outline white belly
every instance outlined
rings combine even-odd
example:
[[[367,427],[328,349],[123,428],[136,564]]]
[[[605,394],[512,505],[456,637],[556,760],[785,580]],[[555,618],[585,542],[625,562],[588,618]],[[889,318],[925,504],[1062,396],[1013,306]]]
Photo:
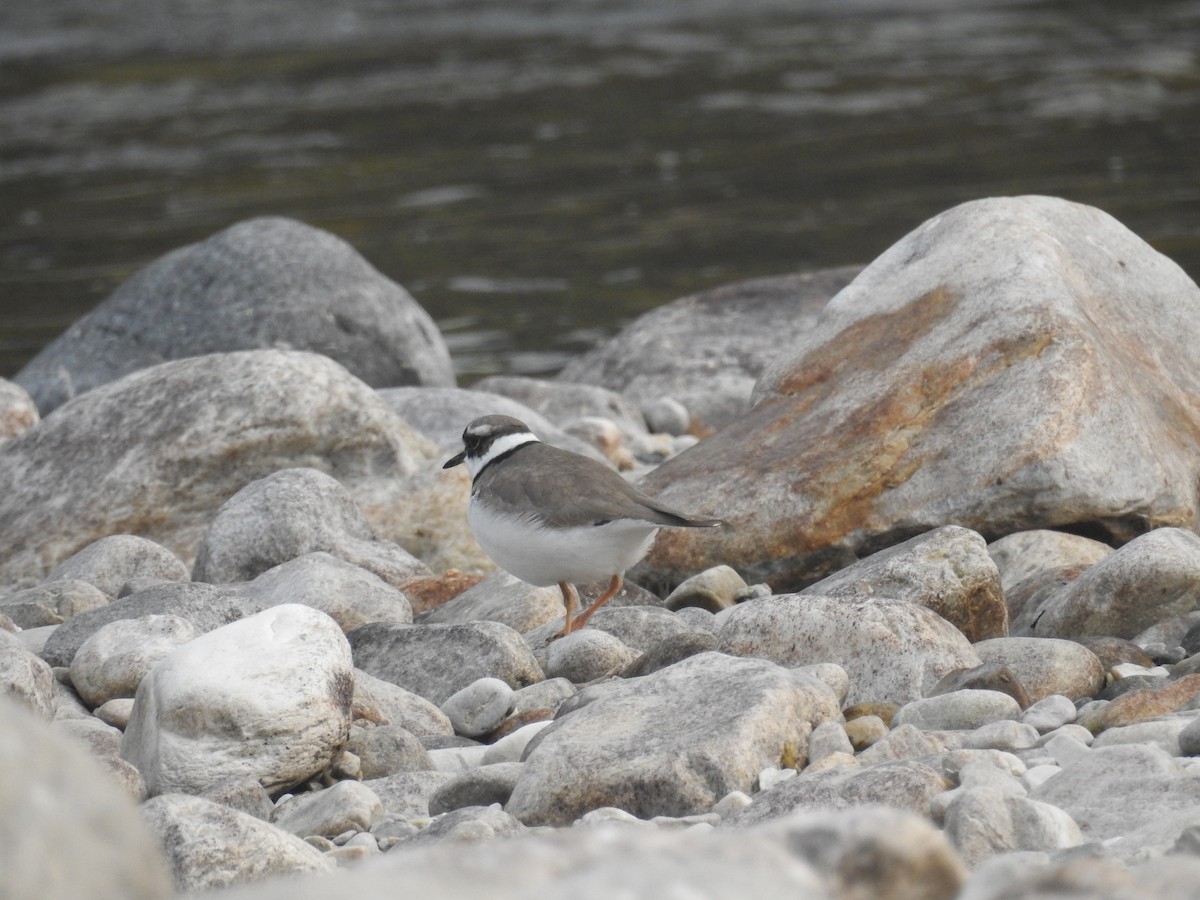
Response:
[[[605,525],[570,528],[545,528],[522,519],[496,515],[472,498],[468,510],[468,520],[477,541],[495,563],[519,579],[538,586],[553,585],[560,581],[584,584],[607,580],[626,571],[648,552],[658,529],[656,525],[629,520],[616,520]]]

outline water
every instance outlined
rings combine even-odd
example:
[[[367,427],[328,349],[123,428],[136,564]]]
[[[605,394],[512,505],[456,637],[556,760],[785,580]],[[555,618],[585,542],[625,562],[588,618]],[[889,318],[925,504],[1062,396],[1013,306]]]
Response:
[[[1038,3],[697,0],[685,4],[623,0],[344,0],[46,0],[0,6],[0,371],[10,376],[45,343],[155,256],[253,215],[290,215],[339,234],[423,302],[447,335],[463,383],[490,372],[545,374],[641,312],[695,290],[754,276],[868,262],[926,218],[961,201],[997,194],[1048,193],[1088,203],[1110,212],[1191,274],[1200,277],[1200,2]]]

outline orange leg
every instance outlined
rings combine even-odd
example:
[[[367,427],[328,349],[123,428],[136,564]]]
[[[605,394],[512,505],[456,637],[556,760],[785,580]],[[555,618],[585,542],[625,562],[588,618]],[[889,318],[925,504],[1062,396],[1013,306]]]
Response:
[[[572,584],[566,581],[559,581],[558,585],[563,595],[565,611],[564,625],[562,629],[555,637],[561,637],[571,632],[573,625],[573,618],[575,611],[579,604],[576,590]]]
[[[623,583],[623,576],[614,574],[607,590],[575,619],[571,626],[572,630],[583,627],[587,621],[600,607],[614,596],[621,590]]]

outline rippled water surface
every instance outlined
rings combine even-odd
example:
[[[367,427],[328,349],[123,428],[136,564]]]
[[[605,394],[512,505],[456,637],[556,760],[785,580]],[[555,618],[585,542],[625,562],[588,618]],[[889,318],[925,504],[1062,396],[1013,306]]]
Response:
[[[255,214],[286,214],[338,233],[423,302],[448,335],[463,381],[487,372],[545,373],[645,309],[698,289],[758,275],[868,262],[924,219],[960,201],[996,194],[1049,193],[1100,206],[1198,277],[1200,265],[1200,3],[776,2],[762,0],[693,0],[689,2],[478,0],[44,0],[0,6],[0,373],[7,375],[136,269],[164,252]]]

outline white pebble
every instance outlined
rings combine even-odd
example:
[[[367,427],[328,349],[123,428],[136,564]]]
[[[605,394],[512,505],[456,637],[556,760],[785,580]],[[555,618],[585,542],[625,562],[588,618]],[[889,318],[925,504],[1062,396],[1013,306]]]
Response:
[[[457,734],[472,738],[481,736],[495,729],[508,714],[513,702],[513,690],[508,684],[498,678],[484,677],[473,682],[455,693],[442,703],[440,709],[446,715]]]
[[[1032,791],[1039,786],[1062,771],[1059,765],[1037,765],[1030,768],[1021,776],[1021,780],[1027,789]]]
[[[797,770],[789,768],[766,768],[760,772],[758,778],[759,790],[762,791],[768,790],[782,782],[791,779],[797,775]]]

